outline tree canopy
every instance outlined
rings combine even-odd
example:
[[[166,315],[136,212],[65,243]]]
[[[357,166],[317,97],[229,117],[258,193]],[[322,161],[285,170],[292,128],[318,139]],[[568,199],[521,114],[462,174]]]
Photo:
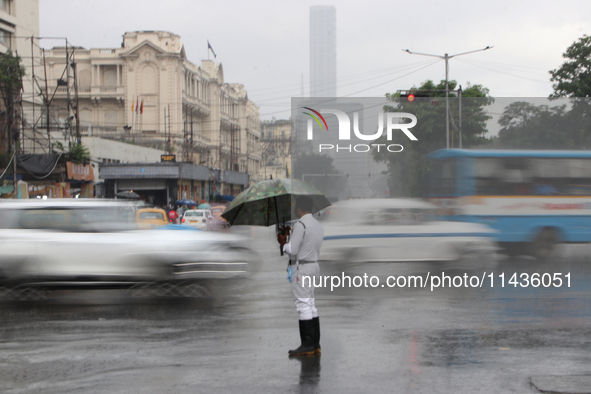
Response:
[[[505,108],[499,122],[501,126],[498,139],[494,146],[499,148],[520,149],[587,149],[591,147],[591,130],[589,117],[585,115],[590,112],[587,100],[577,100],[569,106],[565,104],[552,107],[548,105],[535,105],[529,102],[519,101],[512,103]]]
[[[407,112],[417,116],[417,125],[411,130],[418,140],[404,144],[404,153],[394,154],[383,150],[379,152],[374,151],[374,160],[387,163],[388,169],[389,187],[393,196],[420,196],[420,180],[425,172],[429,170],[428,164],[424,162],[423,157],[434,150],[446,148],[446,126],[445,81],[443,80],[436,84],[431,80],[427,80],[418,87],[413,87],[409,92],[421,97],[416,97],[414,101],[409,101],[398,93],[386,94],[387,99],[394,104],[383,107],[385,112]],[[469,85],[466,89],[462,91],[462,122],[461,126],[462,140],[462,147],[467,148],[487,144],[489,140],[485,136],[487,131],[486,123],[490,118],[483,108],[494,100],[489,94],[489,90],[481,85]],[[454,93],[450,93],[450,147],[459,147],[459,101]],[[456,90],[458,83],[453,80],[448,82],[450,91]],[[383,136],[379,143],[388,143]]]
[[[0,151],[7,151],[11,150],[11,141],[18,140],[17,133],[14,132],[13,116],[9,115],[15,111],[14,103],[20,96],[22,85],[22,78],[25,74],[25,69],[21,64],[21,57],[13,55],[12,51],[8,50],[4,54],[0,54],[0,93],[6,111],[4,117],[4,130],[0,130]],[[10,133],[11,129],[14,134]]]
[[[554,82],[553,86],[554,92],[549,96],[554,98],[559,97],[591,97],[591,36],[584,35],[571,45],[567,49],[563,56],[567,60],[557,69],[549,71],[551,76],[550,80]]]

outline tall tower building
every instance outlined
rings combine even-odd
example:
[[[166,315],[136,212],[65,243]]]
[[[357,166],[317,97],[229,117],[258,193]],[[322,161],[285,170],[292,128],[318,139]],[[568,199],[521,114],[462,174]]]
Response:
[[[336,84],[337,76],[336,59],[336,8],[333,6],[314,6],[310,8],[310,97],[336,97]]]

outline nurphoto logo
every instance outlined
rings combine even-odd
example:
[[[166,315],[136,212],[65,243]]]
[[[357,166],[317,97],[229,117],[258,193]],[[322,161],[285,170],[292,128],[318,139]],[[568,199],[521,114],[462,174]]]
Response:
[[[392,141],[395,130],[400,130],[412,141],[418,140],[409,129],[413,127],[417,124],[417,118],[413,114],[390,112],[382,114],[378,114],[378,124],[377,131],[372,134],[363,134],[359,128],[359,112],[353,112],[353,133],[358,140],[367,141],[375,141],[383,136],[384,130],[384,116],[386,119],[386,137],[387,141]],[[348,115],[344,111],[333,109],[321,109],[318,111],[309,107],[302,107],[310,112],[302,112],[312,118],[307,121],[307,140],[313,140],[314,130],[314,119],[322,131],[329,131],[328,125],[325,118],[322,114],[331,114],[336,116],[338,121],[338,137],[339,141],[351,141],[351,121]],[[353,145],[325,144],[319,144],[319,152],[330,150],[364,153],[374,149],[380,150],[385,148],[388,152],[397,153],[403,151],[403,146],[399,144],[357,144]],[[398,123],[402,119],[410,119],[410,123]]]

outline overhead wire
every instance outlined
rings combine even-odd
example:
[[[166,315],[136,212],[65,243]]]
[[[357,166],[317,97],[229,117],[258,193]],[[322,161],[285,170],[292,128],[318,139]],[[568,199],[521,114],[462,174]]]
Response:
[[[343,82],[356,79],[362,77],[369,75],[376,75],[368,79],[362,79],[356,82],[353,82],[349,84],[338,85],[337,88],[353,84],[360,83],[370,80],[375,79],[405,71],[407,69],[424,64],[430,61],[422,61],[416,63],[406,64],[402,66],[387,69],[382,71],[378,71],[362,73],[338,78],[338,82]],[[293,86],[295,88],[293,90],[294,94],[298,93],[302,90],[297,90],[296,91],[297,87],[301,87],[301,83],[299,84],[285,85],[285,87]],[[248,91],[254,96],[261,97],[260,95],[256,95],[252,89]],[[320,83],[315,84],[315,87],[322,85],[321,81]],[[278,92],[283,90],[278,88]],[[271,94],[276,94],[274,93],[268,93]],[[268,95],[265,94],[261,96]]]
[[[398,77],[370,87],[357,91],[344,95],[338,97],[347,97],[369,90],[376,88],[400,79],[412,74],[429,67],[441,61],[439,58],[438,60],[434,61],[430,61],[429,64]],[[268,113],[260,114],[260,116],[266,116],[291,111],[291,109],[287,109],[285,110],[272,112]]]
[[[393,72],[389,72],[386,74],[381,75],[345,84],[337,85],[337,89],[345,87],[362,83],[376,79],[382,78],[393,74],[397,74],[413,68],[416,66],[421,65],[432,62],[431,59],[427,61],[420,62],[410,65],[408,65],[398,71]],[[286,97],[285,95],[282,96],[264,100],[258,100],[257,103],[265,103],[266,101],[280,99]],[[291,98],[291,96],[286,96]]]
[[[488,67],[477,64],[475,64],[475,62],[464,59],[456,59],[457,61],[465,63],[472,66],[484,69],[502,74],[511,76],[517,78],[541,83],[545,83],[547,84],[551,82],[549,81],[544,81],[536,79],[525,77],[502,71]]]

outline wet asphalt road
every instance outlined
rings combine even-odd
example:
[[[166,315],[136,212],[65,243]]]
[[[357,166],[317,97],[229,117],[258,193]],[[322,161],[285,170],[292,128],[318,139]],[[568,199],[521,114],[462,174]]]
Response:
[[[445,264],[409,263],[399,264],[325,265],[324,275],[373,275],[377,276],[442,274],[482,276],[484,272],[493,274],[571,272],[571,288],[548,288],[484,286],[477,288],[426,289],[388,288],[318,289],[317,296],[322,328],[322,357],[288,359],[287,350],[298,345],[297,317],[285,275],[285,258],[280,258],[270,233],[259,231],[257,244],[262,257],[257,270],[245,279],[202,283],[202,295],[190,299],[157,297],[118,290],[84,291],[56,291],[45,301],[26,302],[0,301],[0,393],[374,393],[520,393],[539,392],[531,383],[536,376],[564,378],[591,373],[591,245],[563,248],[556,260],[543,264],[528,258],[493,261],[477,260]]]

